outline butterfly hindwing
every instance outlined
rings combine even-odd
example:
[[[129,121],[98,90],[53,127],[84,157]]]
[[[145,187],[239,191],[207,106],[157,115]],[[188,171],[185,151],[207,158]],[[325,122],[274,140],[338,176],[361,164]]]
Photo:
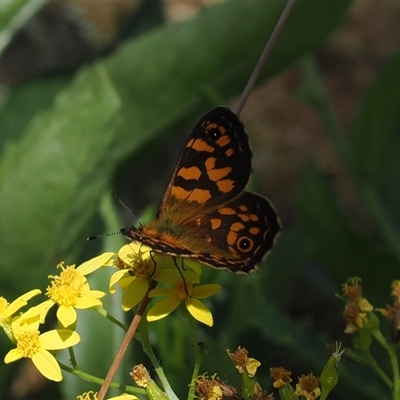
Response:
[[[202,262],[217,268],[226,268],[236,272],[248,272],[254,269],[256,265],[273,246],[274,239],[280,228],[276,213],[267,199],[251,192],[242,192],[241,194],[218,208],[205,213],[202,217],[191,221],[188,225],[197,225],[197,239],[198,247],[193,249],[192,257]],[[194,226],[186,226],[185,230],[195,232]],[[188,247],[197,240],[195,238],[192,242],[188,242]]]

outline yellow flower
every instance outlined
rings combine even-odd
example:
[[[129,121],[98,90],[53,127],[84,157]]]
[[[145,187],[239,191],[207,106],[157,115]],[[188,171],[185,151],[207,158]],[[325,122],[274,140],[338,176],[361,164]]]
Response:
[[[289,384],[292,380],[290,377],[292,372],[281,367],[273,367],[269,369],[270,373],[270,374],[273,381],[273,387],[275,388],[279,388],[283,387],[287,384]]]
[[[8,337],[13,341],[14,339],[11,326],[12,320],[12,316],[23,307],[27,304],[28,300],[41,293],[40,289],[34,289],[22,295],[15,300],[11,303],[8,303],[4,297],[0,297],[0,327],[2,327]]]
[[[156,281],[173,286],[170,288],[157,288],[150,291],[149,297],[163,296],[167,297],[155,304],[150,310],[147,316],[148,321],[155,321],[165,317],[175,310],[183,300],[190,314],[197,320],[209,326],[213,326],[213,320],[211,312],[208,309],[199,299],[204,299],[220,291],[221,287],[216,284],[207,284],[194,287],[192,286],[200,281],[199,275],[191,271],[180,271],[177,268],[173,269],[164,269],[160,271],[157,277]]]
[[[97,392],[90,391],[77,396],[77,400],[97,400]],[[139,400],[136,396],[128,394],[123,394],[116,397],[109,398],[108,400]]]
[[[38,329],[39,325],[39,317],[27,319],[22,316],[14,318],[12,325],[12,332],[16,341],[16,348],[9,351],[3,360],[7,364],[16,361],[22,358],[30,358],[40,373],[50,380],[57,381],[61,381],[62,377],[61,370],[55,358],[50,352],[56,350],[67,348],[76,345],[80,340],[79,335],[74,331],[67,329],[52,330],[41,334]]]
[[[107,264],[114,255],[114,253],[105,253],[85,262],[75,269],[75,265],[65,266],[63,262],[56,266],[62,270],[59,276],[50,275],[51,281],[51,285],[47,287],[46,294],[50,299],[30,309],[25,315],[25,318],[30,318],[36,315],[40,315],[40,321],[43,323],[48,312],[52,306],[56,304],[59,306],[57,312],[57,318],[63,327],[68,327],[72,325],[76,322],[77,316],[75,309],[87,309],[103,305],[99,299],[106,294],[101,291],[91,290],[87,280],[85,276],[99,268]]]
[[[153,279],[157,280],[157,276],[162,268],[175,268],[172,257],[162,255],[152,252],[152,249],[137,242],[132,242],[122,247],[118,253],[117,267],[121,269],[113,274],[110,280],[110,292],[113,293],[116,291],[115,286],[117,284],[123,289],[122,304],[123,311],[128,311],[137,305],[146,294],[149,287],[149,281]]]
[[[227,350],[229,356],[235,364],[236,369],[242,374],[246,371],[247,375],[250,377],[254,377],[256,373],[257,369],[261,364],[258,360],[254,359],[255,358],[248,357],[248,350],[239,346],[237,350],[233,353]]]
[[[398,280],[393,281],[391,286],[392,290],[391,294],[393,298],[393,301],[392,305],[386,305],[386,309],[378,308],[375,310],[379,312],[390,321],[392,322],[393,327],[395,336],[398,336],[398,333],[394,331],[400,330],[400,281]]]
[[[158,386],[154,380],[150,376],[146,368],[141,364],[134,366],[132,371],[130,374],[133,380],[135,381],[136,385],[145,389],[148,400],[149,399],[168,400],[169,398]]]
[[[296,386],[295,394],[299,397],[300,396],[306,400],[314,400],[321,396],[321,391],[319,387],[319,379],[312,374],[303,375],[299,378],[299,382]]]
[[[345,329],[345,333],[353,333],[360,328],[364,327],[368,321],[370,315],[373,310],[373,306],[363,296],[361,284],[361,279],[357,277],[350,277],[342,287],[344,296],[347,301],[347,303],[343,312],[343,316],[347,322],[347,325]]]
[[[221,387],[221,383],[215,375],[208,377],[205,373],[194,380],[195,390],[200,400],[219,400],[223,399],[223,395],[224,395],[223,391]]]

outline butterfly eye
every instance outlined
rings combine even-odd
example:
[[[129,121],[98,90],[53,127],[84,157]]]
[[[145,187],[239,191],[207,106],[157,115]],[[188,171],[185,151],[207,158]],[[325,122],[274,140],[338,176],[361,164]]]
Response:
[[[241,236],[237,241],[237,246],[240,251],[245,253],[251,251],[251,248],[252,250],[254,244],[253,240],[245,236]]]

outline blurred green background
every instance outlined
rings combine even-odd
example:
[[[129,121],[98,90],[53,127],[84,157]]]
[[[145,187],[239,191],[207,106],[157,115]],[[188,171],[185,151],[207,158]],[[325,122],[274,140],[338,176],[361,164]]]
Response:
[[[59,261],[78,264],[104,250],[115,251],[126,241],[118,236],[87,243],[85,237],[131,226],[131,216],[112,198],[115,193],[144,221],[154,211],[188,132],[200,116],[218,104],[234,106],[284,6],[284,1],[234,2],[204,2],[140,1],[90,3],[77,1],[36,2],[27,0],[0,5],[0,294],[10,301],[32,288],[45,288]],[[284,225],[277,246],[256,273],[246,276],[205,268],[203,282],[219,282],[224,290],[209,303],[216,324],[211,328],[200,327],[200,337],[210,350],[202,369],[236,385],[240,381],[224,349],[245,346],[262,364],[258,375],[261,385],[270,392],[269,367],[282,366],[293,371],[293,377],[313,371],[318,376],[329,355],[325,344],[339,340],[350,346],[350,338],[343,334],[342,302],[334,296],[348,277],[357,275],[363,279],[364,294],[376,308],[390,302],[390,282],[399,277],[400,245],[400,2],[316,1],[298,0],[257,86],[241,116],[254,148],[254,176],[250,188],[271,199]],[[155,350],[180,399],[185,397],[194,360],[186,321],[178,313],[151,325]],[[72,399],[85,390],[97,388],[68,377],[58,386],[41,379],[27,362],[0,366],[0,398],[5,399]],[[87,372],[105,374],[121,339],[121,333],[92,313],[82,313],[77,328],[83,339],[77,350],[79,363]],[[383,399],[391,395],[378,378],[365,367],[343,360],[340,366],[340,380],[330,399]],[[136,362],[148,363],[135,343],[120,379],[129,382],[126,372]],[[107,272],[94,276],[92,286],[107,288]],[[120,318],[124,318],[115,295],[107,306]],[[0,338],[0,350],[3,357],[11,347],[5,336]],[[374,347],[373,352],[384,367],[388,360]]]

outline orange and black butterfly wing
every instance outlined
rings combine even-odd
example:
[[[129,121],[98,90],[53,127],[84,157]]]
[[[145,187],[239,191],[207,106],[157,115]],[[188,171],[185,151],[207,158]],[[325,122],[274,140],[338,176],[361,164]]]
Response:
[[[159,206],[156,220],[143,227],[120,230],[126,237],[140,242],[152,248],[155,252],[177,256],[194,258],[213,267],[245,272],[251,271],[272,246],[275,237],[279,230],[279,223],[274,209],[266,199],[253,193],[244,191],[251,173],[252,155],[247,135],[241,122],[232,111],[224,107],[217,107],[203,116],[191,132],[176,165],[170,181],[163,195]]]
[[[182,202],[191,203],[195,206],[207,204],[207,209],[233,198],[243,191],[247,184],[251,173],[252,155],[248,138],[243,125],[237,116],[230,109],[223,107],[217,107],[204,115],[196,124],[190,134],[176,165],[169,183],[162,197],[157,216],[162,219],[164,213],[178,212]]]
[[[229,269],[233,272],[249,272],[255,269],[256,264],[260,261],[273,246],[274,240],[279,231],[280,227],[275,211],[267,199],[251,192],[242,192],[241,194],[218,208],[209,211],[196,218],[184,221],[179,228],[184,234],[179,237],[179,232],[175,231],[164,236],[160,233],[145,227],[143,231],[135,227],[121,232],[132,240],[136,240],[152,248],[155,252],[177,256],[193,258],[212,267],[217,268]]]
[[[244,191],[238,196],[217,208],[207,212],[199,220],[188,221],[184,229],[193,233],[191,238],[185,245],[191,252],[191,257],[216,268],[225,268],[235,272],[249,272],[255,269],[255,265],[261,261],[266,254],[273,246],[274,240],[280,229],[280,225],[274,209],[267,199],[254,193]]]

